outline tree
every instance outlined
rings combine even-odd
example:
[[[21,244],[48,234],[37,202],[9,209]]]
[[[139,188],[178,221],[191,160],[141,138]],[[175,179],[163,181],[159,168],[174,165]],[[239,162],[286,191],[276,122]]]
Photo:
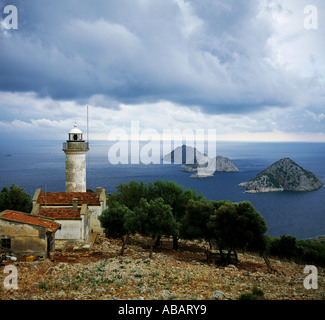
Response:
[[[188,189],[184,191],[183,187],[175,182],[171,181],[157,180],[159,181],[154,182],[154,192],[155,198],[159,197],[163,198],[165,204],[169,204],[171,206],[173,215],[178,223],[180,222],[186,211],[187,205],[190,200],[199,200],[204,198],[203,195],[197,195],[196,190]],[[173,235],[173,249],[178,251],[178,241],[179,237],[177,235]]]
[[[129,208],[124,205],[117,202],[111,202],[109,208],[103,211],[101,215],[98,218],[101,224],[101,226],[104,230],[106,237],[110,237],[116,239],[122,239],[122,247],[119,255],[123,255],[128,236],[136,231],[135,225],[133,224],[134,218],[134,214]]]
[[[153,183],[151,182],[146,184],[141,181],[141,182],[132,181],[118,185],[114,194],[110,195],[108,204],[112,201],[116,201],[126,206],[131,210],[134,210],[139,204],[141,199],[145,199],[149,202],[162,197],[164,204],[170,205],[173,215],[178,223],[182,217],[184,215],[187,204],[190,199],[196,200],[204,197],[201,195],[197,195],[195,190],[188,189],[184,191],[182,186],[172,181],[158,180]],[[178,234],[173,235],[173,249],[178,250]]]
[[[184,191],[182,186],[177,184],[172,181],[158,180],[153,183],[150,194],[152,199],[162,198],[165,204],[167,204],[171,207],[173,216],[175,217],[176,221],[180,221],[179,217],[181,214],[180,205],[182,196]],[[173,236],[173,249],[178,250],[178,237],[175,233]]]
[[[267,229],[264,218],[257,212],[251,203],[246,201],[247,202],[236,203],[226,202],[217,210],[217,214],[210,218],[209,226],[213,231],[221,253],[224,248],[228,248],[228,253],[226,258],[226,263],[229,263],[230,255],[233,250],[237,256],[236,249],[253,249],[261,251],[265,250],[265,245],[264,234]]]
[[[155,243],[158,238],[164,235],[168,236],[173,235],[178,233],[178,224],[175,219],[172,213],[172,209],[169,204],[165,204],[162,198],[155,199],[148,202],[146,199],[142,198],[139,204],[134,210],[135,215],[134,218],[136,219],[134,222],[139,233],[144,236],[151,236],[150,247],[150,252],[149,257],[152,258],[153,248]]]
[[[286,236],[287,235],[283,235],[278,239],[274,239],[273,242],[271,249],[271,254],[274,255],[281,257],[293,257],[296,255],[297,249],[297,242],[296,238],[290,235]]]
[[[264,235],[267,230],[266,222],[259,212],[255,210],[254,206],[249,201],[244,201],[236,204],[238,217],[238,229],[242,230],[241,235],[241,245],[238,246],[250,250],[261,251],[265,250],[265,240]]]
[[[143,183],[144,182],[138,182],[133,180],[128,183],[123,183],[117,186],[116,191],[114,194],[114,198],[115,200],[129,208],[130,210],[134,210],[135,207],[139,205],[139,203],[142,198],[147,199],[148,197],[148,185]]]
[[[17,186],[18,185],[12,184],[10,188],[5,187],[1,190],[0,195],[0,212],[7,209],[10,210],[14,210],[29,213],[32,209],[32,204],[30,195],[28,195],[24,189]]]
[[[211,249],[211,240],[214,236],[214,233],[211,232],[211,228],[209,226],[210,217],[216,214],[216,210],[212,202],[203,199],[195,201],[191,199],[188,203],[185,213],[181,220],[180,232],[180,236],[185,239],[204,239],[209,241]]]

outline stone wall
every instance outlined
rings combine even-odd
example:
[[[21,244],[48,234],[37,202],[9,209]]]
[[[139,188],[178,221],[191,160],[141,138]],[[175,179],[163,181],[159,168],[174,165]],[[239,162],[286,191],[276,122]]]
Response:
[[[11,246],[10,250],[14,252],[22,255],[26,255],[47,256],[47,238],[44,227],[33,226],[28,224],[11,222],[11,221],[0,220],[0,239],[11,239]]]

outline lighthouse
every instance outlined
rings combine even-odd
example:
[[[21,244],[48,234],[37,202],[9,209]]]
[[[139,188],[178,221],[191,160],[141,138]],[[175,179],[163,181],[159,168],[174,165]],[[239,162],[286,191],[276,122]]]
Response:
[[[63,150],[66,155],[66,175],[65,192],[86,192],[86,154],[89,149],[89,143],[83,140],[83,135],[82,131],[78,127],[76,122],[74,128],[70,130],[68,135],[68,139],[63,145]]]

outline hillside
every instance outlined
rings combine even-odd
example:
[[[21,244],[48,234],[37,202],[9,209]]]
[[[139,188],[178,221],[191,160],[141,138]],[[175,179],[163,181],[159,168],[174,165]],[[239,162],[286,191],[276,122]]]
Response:
[[[247,193],[256,193],[280,191],[296,191],[300,192],[317,190],[324,185],[316,175],[300,166],[292,160],[287,157],[276,162],[248,182],[239,183],[240,186],[245,188]]]
[[[66,300],[70,299],[83,300],[120,299],[169,300],[173,299],[184,300],[207,300],[211,299],[236,300],[242,292],[250,292],[253,286],[260,288],[265,294],[264,298],[272,300],[301,300],[320,299],[324,298],[324,268],[318,268],[319,280],[319,290],[306,290],[303,285],[303,281],[306,276],[303,272],[305,267],[296,263],[271,259],[272,266],[276,269],[276,273],[269,273],[263,259],[257,255],[245,253],[239,253],[240,262],[237,266],[219,267],[205,263],[206,243],[180,241],[180,249],[177,253],[165,244],[164,248],[156,249],[153,260],[148,259],[148,251],[146,239],[136,236],[132,237],[123,257],[117,255],[120,249],[119,241],[106,239],[101,234],[91,250],[73,251],[72,247],[63,252],[57,252],[54,258],[54,262],[49,260],[28,262],[15,262],[19,276],[18,290],[6,290],[1,288],[1,299],[42,300]],[[6,276],[1,269],[0,276],[0,282]]]

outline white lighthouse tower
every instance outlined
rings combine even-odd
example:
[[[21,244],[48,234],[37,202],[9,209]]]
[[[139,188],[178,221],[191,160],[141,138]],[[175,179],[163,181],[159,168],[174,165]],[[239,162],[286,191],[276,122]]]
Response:
[[[63,145],[63,150],[66,155],[66,175],[65,192],[86,192],[86,154],[89,149],[89,143],[83,140],[83,135],[82,131],[78,128],[76,122],[74,127],[69,133],[69,137],[67,141]]]

